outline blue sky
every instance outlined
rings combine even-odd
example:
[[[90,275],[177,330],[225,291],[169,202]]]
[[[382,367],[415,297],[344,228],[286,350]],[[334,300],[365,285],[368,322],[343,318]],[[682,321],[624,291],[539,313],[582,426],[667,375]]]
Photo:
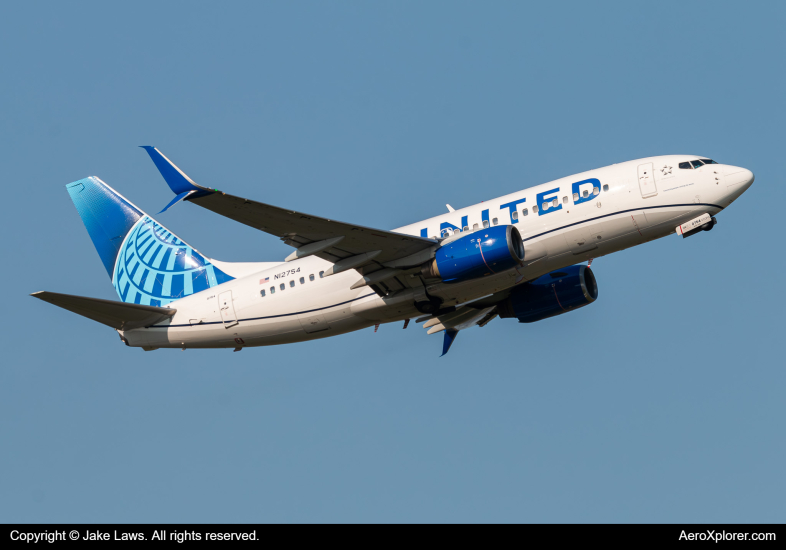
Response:
[[[0,520],[28,522],[403,522],[782,522],[786,464],[783,339],[784,266],[781,218],[786,43],[779,23],[786,14],[781,3],[548,3],[454,2],[254,2],[16,3],[5,8],[0,27],[4,84],[0,89],[0,160],[4,169],[3,286],[8,292],[0,327]],[[528,326],[504,319],[461,333],[450,354],[440,359],[441,337],[396,324],[305,344],[243,350],[145,352],[124,347],[112,330],[27,296],[40,289],[113,299],[117,298],[64,185],[96,174],[147,212],[158,212],[172,195],[139,145],[155,145],[200,183],[278,205],[370,226],[393,228],[510,192],[582,171],[645,156],[675,153],[703,155],[754,170],[756,182],[710,232],[684,241],[674,236],[595,260],[600,297],[591,307]],[[273,261],[291,250],[272,237],[190,205],[179,205],[157,219],[208,256],[227,261]]]

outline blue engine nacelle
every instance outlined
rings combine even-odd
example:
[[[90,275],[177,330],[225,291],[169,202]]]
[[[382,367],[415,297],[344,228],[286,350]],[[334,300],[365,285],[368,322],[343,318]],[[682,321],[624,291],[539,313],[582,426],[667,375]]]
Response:
[[[439,278],[446,283],[453,283],[475,279],[507,270],[521,263],[524,259],[524,246],[519,232],[514,225],[502,225],[478,230],[450,242],[437,249],[434,259],[423,267],[422,274],[427,278]]]
[[[535,280],[520,286],[514,287],[509,297],[497,306],[498,315],[502,318],[518,318],[519,322],[530,323],[578,309],[595,301],[598,295],[598,288],[594,275],[589,267],[584,265],[575,265],[542,276]]]

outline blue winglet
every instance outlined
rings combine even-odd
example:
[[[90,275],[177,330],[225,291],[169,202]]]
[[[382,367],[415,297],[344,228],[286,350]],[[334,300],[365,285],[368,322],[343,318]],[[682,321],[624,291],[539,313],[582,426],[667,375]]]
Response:
[[[447,329],[444,331],[443,350],[441,357],[447,354],[455,339],[459,331],[455,329]]]
[[[193,190],[191,191],[185,191],[179,194],[159,212],[159,214],[164,212],[176,203],[197,192],[197,191]]]
[[[154,147],[150,146],[140,146],[148,153],[159,171],[173,192],[177,195],[190,191],[196,191],[203,195],[213,191],[197,184],[166,157]]]

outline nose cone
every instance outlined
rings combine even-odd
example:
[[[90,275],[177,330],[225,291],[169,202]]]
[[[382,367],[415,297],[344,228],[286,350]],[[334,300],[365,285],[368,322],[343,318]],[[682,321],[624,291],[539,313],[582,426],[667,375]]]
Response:
[[[744,168],[730,166],[727,170],[725,179],[729,190],[740,194],[749,188],[752,184],[755,178],[753,173],[749,170]]]
[[[742,195],[752,184],[754,180],[754,174],[749,170],[741,167],[731,166],[727,166],[725,172],[725,181],[727,185],[726,201],[730,204]]]

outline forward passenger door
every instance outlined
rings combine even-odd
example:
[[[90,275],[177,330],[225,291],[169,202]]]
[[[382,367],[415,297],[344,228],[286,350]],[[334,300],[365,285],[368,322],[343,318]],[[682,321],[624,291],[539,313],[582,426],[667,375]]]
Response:
[[[657,190],[653,172],[653,163],[649,163],[643,164],[638,166],[638,178],[639,186],[642,198],[646,198],[657,195]]]

